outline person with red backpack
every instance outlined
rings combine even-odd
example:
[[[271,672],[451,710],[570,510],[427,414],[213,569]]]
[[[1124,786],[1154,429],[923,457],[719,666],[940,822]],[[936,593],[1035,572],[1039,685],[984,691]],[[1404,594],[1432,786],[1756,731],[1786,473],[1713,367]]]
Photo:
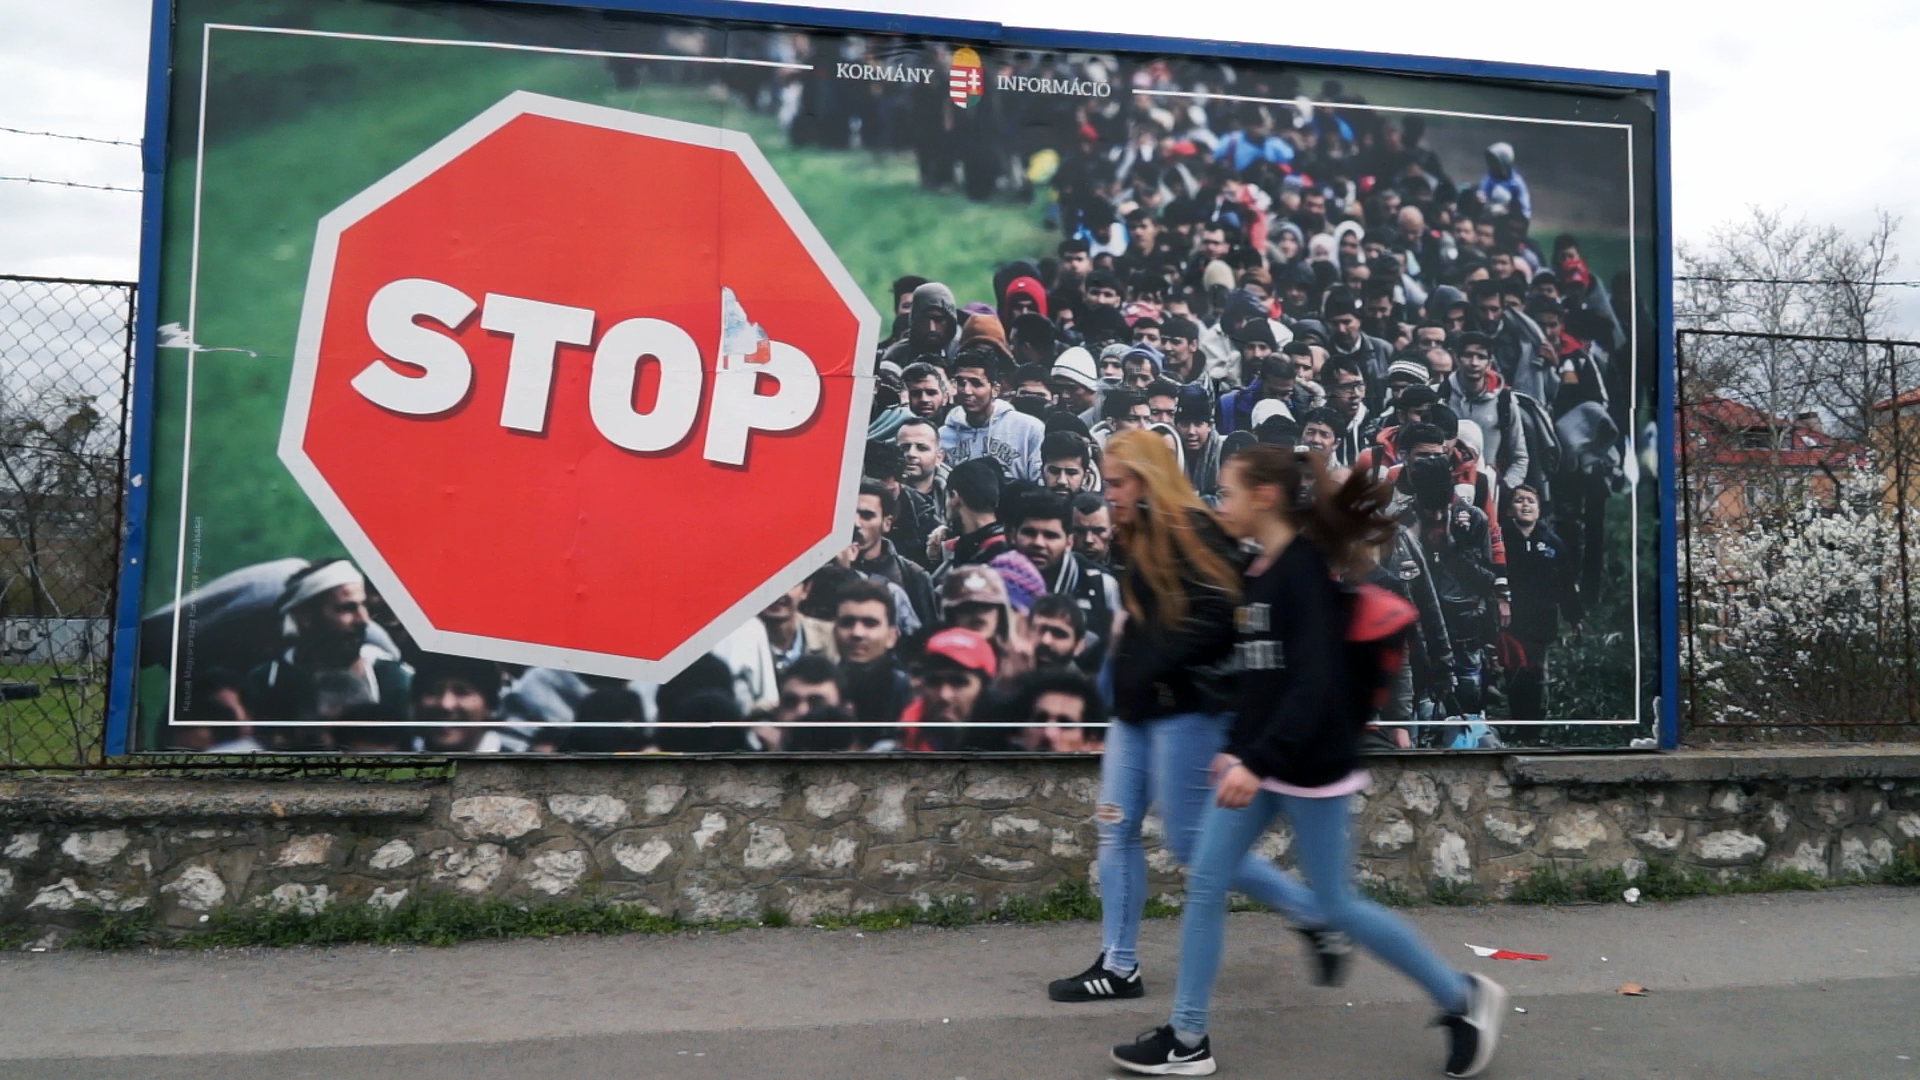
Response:
[[[1362,733],[1404,650],[1407,630],[1418,617],[1411,605],[1377,586],[1343,586],[1336,572],[1357,581],[1372,549],[1393,535],[1390,488],[1358,471],[1336,488],[1320,455],[1258,445],[1235,453],[1222,470],[1220,519],[1234,537],[1258,544],[1261,553],[1246,571],[1242,599],[1235,612],[1238,708],[1225,749],[1213,763],[1216,791],[1192,855],[1182,916],[1180,966],[1170,1022],[1112,1050],[1112,1061],[1133,1072],[1154,1075],[1211,1075],[1216,1068],[1207,1033],[1208,1004],[1224,941],[1226,896],[1235,867],[1281,812],[1293,824],[1295,851],[1318,910],[1295,913],[1343,933],[1421,985],[1440,1008],[1449,1041],[1446,1075],[1472,1077],[1486,1069],[1496,1048],[1508,993],[1491,979],[1450,968],[1401,920],[1359,894],[1353,885],[1349,797],[1371,781],[1358,756]]]

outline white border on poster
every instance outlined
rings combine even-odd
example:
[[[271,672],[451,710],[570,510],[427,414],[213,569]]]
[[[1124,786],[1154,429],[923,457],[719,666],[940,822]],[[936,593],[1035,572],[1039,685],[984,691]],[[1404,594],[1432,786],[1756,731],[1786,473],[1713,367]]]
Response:
[[[326,235],[326,222],[368,197],[387,180],[402,173],[522,95],[574,108],[617,114],[621,122],[579,121],[649,134],[646,124],[669,125],[722,133],[718,144],[735,152],[777,204],[806,246],[844,295],[853,296],[872,316],[871,321],[863,319],[861,357],[855,357],[855,406],[870,404],[873,388],[871,372],[879,318],[826,243],[749,135],[698,125],[519,91],[487,110],[406,165],[322,219],[320,234]],[[786,568],[761,589],[726,612],[698,636],[658,661],[517,643],[433,629],[431,643],[423,638],[422,643],[437,651],[469,654],[480,658],[571,669],[592,669],[645,681],[646,675],[630,674],[637,666],[666,668],[677,661],[682,665],[713,646],[725,633],[706,636],[717,626],[743,615],[749,618],[785,588],[771,589],[772,583],[785,580],[798,566],[818,566],[840,548],[835,533]],[[576,49],[495,42],[410,37],[218,23],[204,24],[195,162],[195,183],[187,326],[189,342],[197,343],[197,298],[205,139],[206,93],[213,30],[330,38],[401,44],[457,46],[508,51],[674,62],[735,64],[811,71],[812,65],[725,57],[697,57]],[[1633,128],[1625,123],[1533,117],[1392,105],[1341,103],[1341,108],[1419,115],[1620,130],[1626,141],[1628,210],[1627,221],[1629,291],[1636,301],[1629,303],[1628,345],[1630,400],[1637,400],[1638,374],[1637,231],[1635,225],[1637,194],[1634,175]],[[298,467],[288,455],[287,440],[296,408],[290,398],[281,438],[280,455],[328,521],[358,559],[363,551],[372,558],[361,559],[369,575],[396,606],[411,625],[430,625],[368,540],[301,452]],[[1560,719],[1533,721],[1491,720],[1491,726],[1639,726],[1644,722],[1640,687],[1643,669],[1639,587],[1639,472],[1634,431],[1622,432],[1622,454],[1629,496],[1631,604],[1634,687],[1634,716],[1630,719]],[[194,355],[200,349],[189,347],[183,420],[180,519],[173,604],[175,615],[171,646],[170,670],[177,670],[181,618],[178,613],[183,592],[188,526],[188,496],[193,415]],[[1293,100],[1195,91],[1155,90],[1151,96],[1293,105]],[[842,476],[860,462],[865,432],[850,424]],[[296,347],[295,366],[301,364],[302,345],[306,344],[314,295],[311,275],[301,320],[300,343]],[[856,485],[845,485],[836,505],[836,518],[850,517]],[[375,726],[389,722],[275,721],[275,725]],[[736,724],[663,722],[653,725],[666,727],[755,726],[751,720]],[[446,723],[449,727],[508,727],[501,721]],[[577,726],[631,727],[627,724],[552,725],[516,722],[518,727]],[[176,723],[178,693],[169,694],[168,723]],[[243,726],[241,721],[194,721],[199,726]],[[321,255],[317,242],[311,273],[318,273]],[[712,141],[677,138],[700,145],[714,145]],[[689,648],[704,640],[704,646],[687,656]],[[355,218],[371,211],[376,203],[364,207]],[[307,402],[301,401],[299,409],[303,422]],[[333,241],[346,223],[333,230]],[[493,646],[506,646],[509,657]],[[519,658],[538,654],[540,661]],[[541,112],[566,120],[573,117]],[[1412,722],[1382,726],[1414,726]],[[320,488],[308,483],[309,479],[319,482]],[[330,268],[332,250],[326,253]],[[428,166],[419,176],[432,171]],[[1014,724],[985,726],[1027,726]],[[320,305],[324,309],[324,289]]]

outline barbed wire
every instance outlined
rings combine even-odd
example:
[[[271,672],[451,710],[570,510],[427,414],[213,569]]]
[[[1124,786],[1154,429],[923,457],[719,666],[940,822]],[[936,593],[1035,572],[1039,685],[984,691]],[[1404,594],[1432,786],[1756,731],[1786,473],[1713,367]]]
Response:
[[[133,193],[142,193],[141,188],[96,184],[40,178],[29,176],[0,175],[0,181],[107,191]]]
[[[137,142],[38,130],[22,129],[0,126],[0,132],[19,135],[51,138],[82,142],[138,148],[142,145]]]
[[[1920,288],[1920,280],[1894,280],[1800,279],[1695,275],[1677,275],[1674,280],[1678,281],[1729,284],[1856,286]]]

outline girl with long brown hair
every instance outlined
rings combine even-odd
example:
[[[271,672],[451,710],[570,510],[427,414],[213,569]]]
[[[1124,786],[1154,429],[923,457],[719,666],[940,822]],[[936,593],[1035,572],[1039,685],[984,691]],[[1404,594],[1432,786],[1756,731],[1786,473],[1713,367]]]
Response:
[[[1217,789],[1194,850],[1182,913],[1180,968],[1170,1023],[1112,1051],[1113,1060],[1131,1071],[1157,1075],[1211,1075],[1216,1066],[1206,1032],[1209,999],[1224,940],[1226,896],[1252,847],[1279,813],[1286,813],[1294,832],[1293,849],[1313,895],[1295,916],[1346,935],[1421,985],[1439,1007],[1449,1040],[1447,1076],[1475,1076],[1487,1066],[1496,1046],[1507,994],[1496,982],[1448,967],[1404,922],[1361,896],[1352,883],[1349,798],[1370,783],[1359,757],[1360,737],[1414,618],[1412,607],[1383,589],[1341,586],[1336,573],[1358,581],[1374,548],[1390,538],[1397,524],[1387,514],[1391,493],[1385,484],[1358,470],[1340,485],[1329,478],[1321,455],[1263,444],[1230,456],[1221,473],[1219,521],[1232,536],[1257,544],[1260,554],[1247,569],[1234,617],[1239,702],[1225,748],[1212,767]]]
[[[1140,828],[1150,805],[1158,803],[1168,849],[1184,864],[1192,852],[1211,792],[1208,768],[1225,743],[1230,707],[1224,665],[1234,646],[1233,613],[1242,585],[1235,546],[1212,513],[1198,498],[1164,440],[1150,431],[1129,431],[1111,437],[1100,465],[1126,568],[1120,573],[1125,622],[1111,656],[1115,723],[1110,725],[1103,753],[1101,788],[1095,815],[1099,839],[1098,866],[1102,897],[1103,947],[1099,958],[1084,973],[1049,984],[1049,996],[1058,1002],[1138,997],[1145,993],[1134,948],[1147,892],[1147,870]],[[1305,888],[1265,860],[1247,853],[1232,870],[1233,888],[1286,912],[1297,913],[1309,902]],[[1337,980],[1347,954],[1343,938],[1305,929],[1320,956],[1322,981]]]

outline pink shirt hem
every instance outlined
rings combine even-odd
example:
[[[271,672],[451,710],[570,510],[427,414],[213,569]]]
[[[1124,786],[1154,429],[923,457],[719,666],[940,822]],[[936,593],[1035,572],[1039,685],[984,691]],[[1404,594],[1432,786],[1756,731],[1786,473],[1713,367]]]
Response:
[[[1366,789],[1371,783],[1370,775],[1366,769],[1357,769],[1342,779],[1329,784],[1316,787],[1303,787],[1289,784],[1273,779],[1263,779],[1260,786],[1263,790],[1296,797],[1311,798],[1326,798],[1343,797]]]

